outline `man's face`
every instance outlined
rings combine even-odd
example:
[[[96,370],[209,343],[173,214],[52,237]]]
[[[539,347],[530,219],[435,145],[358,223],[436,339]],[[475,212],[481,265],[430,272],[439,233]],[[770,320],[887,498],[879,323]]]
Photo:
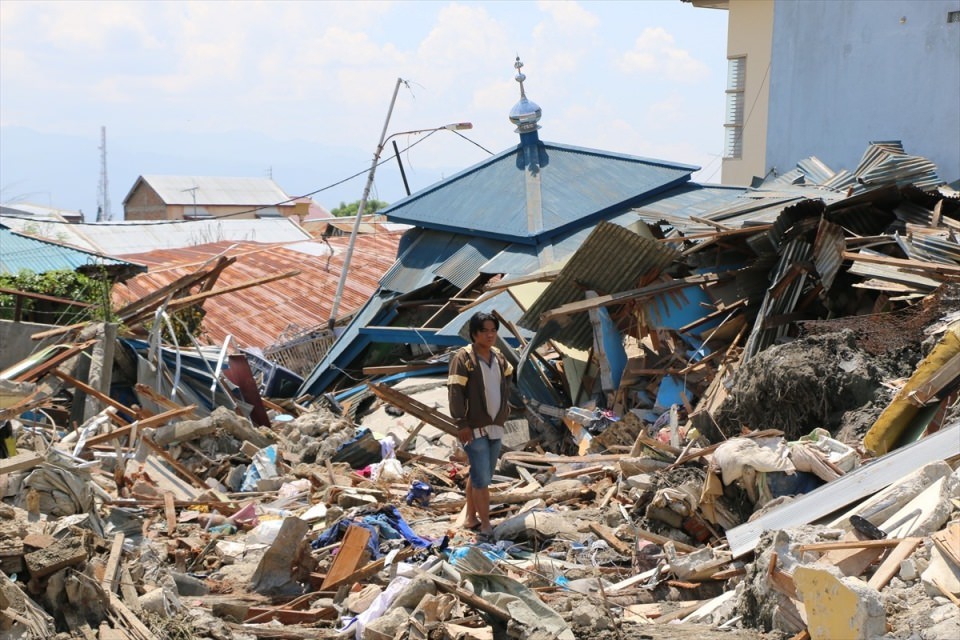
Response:
[[[483,324],[481,329],[474,335],[474,340],[477,345],[487,347],[491,347],[496,344],[497,330],[494,322],[490,320],[486,320]]]

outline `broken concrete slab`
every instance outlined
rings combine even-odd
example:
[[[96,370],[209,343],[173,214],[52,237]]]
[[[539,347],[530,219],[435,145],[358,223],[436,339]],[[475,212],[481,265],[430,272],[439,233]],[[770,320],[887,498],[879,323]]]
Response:
[[[877,591],[864,585],[859,579],[845,577],[840,578],[828,570],[801,565],[792,574],[798,593],[802,599],[807,617],[807,627],[812,640],[835,640],[842,638],[849,640],[871,640],[886,634],[886,618],[882,601]]]
[[[932,597],[941,596],[945,591],[955,595],[960,594],[960,567],[956,566],[938,547],[934,546],[931,550],[929,566],[921,573],[921,581],[928,595]]]
[[[32,578],[42,578],[52,574],[66,567],[80,564],[87,560],[88,556],[82,536],[68,536],[45,548],[24,555],[25,562]]]
[[[866,519],[876,526],[882,523],[937,480],[953,473],[952,467],[944,460],[937,460],[912,471],[826,525],[832,528],[843,528],[848,530],[852,528],[849,521],[850,516],[857,515]]]
[[[951,499],[960,494],[960,469],[948,476],[940,478],[878,526],[890,538],[902,538],[914,536],[927,536],[937,531],[946,523],[954,508]]]
[[[827,515],[857,500],[882,489],[921,465],[950,458],[960,454],[960,421],[916,442],[898,449],[831,482],[816,489],[751,521],[727,531],[727,537],[733,557],[740,557],[754,549],[763,531],[781,529],[808,523]]]
[[[578,528],[575,522],[577,515],[568,513],[534,510],[506,519],[495,527],[494,534],[497,539],[518,540],[531,540],[535,539],[544,540],[559,537],[571,540],[579,538]]]
[[[301,543],[309,530],[309,525],[297,517],[287,517],[283,521],[275,540],[263,555],[251,579],[251,588],[258,593],[266,595],[281,595],[303,592],[303,587],[294,579],[291,571]]]

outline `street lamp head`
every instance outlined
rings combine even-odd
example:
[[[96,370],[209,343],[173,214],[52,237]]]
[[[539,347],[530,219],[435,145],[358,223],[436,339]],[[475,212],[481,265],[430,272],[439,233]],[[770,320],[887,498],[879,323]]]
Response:
[[[473,128],[472,123],[468,122],[462,122],[458,123],[454,123],[445,125],[439,128],[452,131],[461,130],[468,130]]]

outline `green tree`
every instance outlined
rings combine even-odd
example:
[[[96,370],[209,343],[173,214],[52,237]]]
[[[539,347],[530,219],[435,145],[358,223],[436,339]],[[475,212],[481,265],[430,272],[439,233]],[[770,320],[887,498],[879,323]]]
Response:
[[[112,319],[109,294],[111,284],[104,273],[88,275],[68,270],[55,270],[39,274],[28,270],[23,270],[16,274],[0,274],[0,288],[16,290],[86,303],[93,306],[83,307],[44,300],[25,298],[21,301],[21,315],[23,320],[57,324],[69,324],[94,319]],[[15,296],[10,294],[0,294],[0,318],[13,319],[15,311]]]
[[[330,211],[332,215],[338,217],[350,217],[355,216],[359,208],[360,200],[349,203],[341,202],[339,206]],[[371,214],[376,212],[389,206],[387,202],[374,199],[368,199],[365,206],[364,214]]]

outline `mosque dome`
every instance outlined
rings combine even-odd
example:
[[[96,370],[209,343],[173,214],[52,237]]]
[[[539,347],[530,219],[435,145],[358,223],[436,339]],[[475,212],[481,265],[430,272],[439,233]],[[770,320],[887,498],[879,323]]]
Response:
[[[523,133],[534,131],[540,128],[538,123],[542,115],[541,107],[526,97],[523,83],[527,77],[520,70],[523,65],[518,56],[514,65],[518,72],[515,78],[520,85],[521,97],[519,101],[513,106],[509,114],[509,118],[512,123],[517,126],[516,132]]]

